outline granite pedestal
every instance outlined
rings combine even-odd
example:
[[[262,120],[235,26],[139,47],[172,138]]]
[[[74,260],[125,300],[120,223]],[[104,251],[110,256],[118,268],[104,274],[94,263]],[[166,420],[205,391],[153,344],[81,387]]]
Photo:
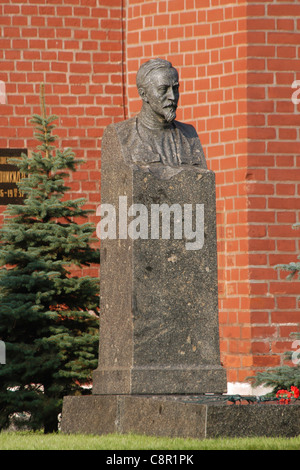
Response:
[[[115,208],[116,238],[101,239],[101,304],[99,365],[93,376],[93,394],[188,394],[226,391],[226,374],[220,364],[219,347],[217,265],[215,196],[214,172],[189,167],[166,179],[162,179],[140,168],[125,163],[113,127],[107,129],[102,144],[102,204],[109,204]],[[165,209],[157,228],[155,215],[158,209]],[[194,222],[194,235],[187,236],[190,222]],[[136,217],[128,216],[129,207]],[[136,232],[129,232],[135,223]]]

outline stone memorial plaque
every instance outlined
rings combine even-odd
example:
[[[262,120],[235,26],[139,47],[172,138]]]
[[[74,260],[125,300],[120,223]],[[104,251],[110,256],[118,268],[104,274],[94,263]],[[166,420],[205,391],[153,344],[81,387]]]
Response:
[[[17,204],[22,204],[23,202],[24,196],[16,184],[26,175],[20,172],[16,165],[9,162],[9,158],[20,158],[22,153],[27,153],[27,149],[0,149],[0,205]]]

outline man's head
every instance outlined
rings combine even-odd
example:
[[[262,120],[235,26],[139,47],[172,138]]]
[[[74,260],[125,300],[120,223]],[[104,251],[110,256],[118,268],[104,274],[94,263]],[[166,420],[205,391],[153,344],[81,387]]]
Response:
[[[172,122],[176,116],[176,110],[179,98],[179,88],[178,75],[177,71],[170,62],[162,59],[152,59],[140,66],[136,79],[137,87],[142,100],[161,121]]]

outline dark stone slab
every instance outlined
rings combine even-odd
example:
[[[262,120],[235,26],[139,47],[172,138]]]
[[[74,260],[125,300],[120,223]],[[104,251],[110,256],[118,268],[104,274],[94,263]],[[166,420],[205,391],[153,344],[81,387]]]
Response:
[[[169,178],[163,179],[136,166],[125,163],[114,127],[110,126],[106,129],[102,142],[102,179],[101,204],[111,204],[116,210],[116,238],[101,239],[101,305],[99,365],[93,376],[93,394],[188,394],[226,391],[226,372],[220,365],[219,342],[217,264],[215,193],[215,181],[213,171],[186,166],[184,170],[176,170]],[[133,239],[123,228],[119,231],[119,221],[125,215],[121,210],[125,202],[127,209],[134,204],[142,204],[148,215],[147,238]],[[162,219],[160,223],[159,238],[153,240],[153,219],[150,214],[154,204],[158,207],[165,203],[170,209],[175,204],[179,219],[175,219],[177,229],[182,224],[180,237],[174,227],[174,221],[171,217],[170,239],[162,237]],[[193,239],[187,235],[184,209],[188,204],[193,211],[191,220],[199,222],[200,206],[204,209],[204,232],[197,230],[197,236]],[[128,223],[135,219],[128,217]]]
[[[255,436],[278,437],[293,437],[300,434],[300,405],[261,404],[241,405],[214,404],[202,402],[202,404],[195,402],[191,399],[177,396],[137,396],[115,395],[111,396],[99,395],[97,396],[73,397],[65,397],[62,414],[62,425],[61,429],[63,433],[80,433],[97,434],[118,433],[122,434],[135,433],[148,435],[203,439],[221,437],[248,437]]]
[[[253,437],[257,436],[276,437],[293,437],[300,434],[300,406],[295,404],[286,405],[274,404],[254,404],[250,405],[207,406],[207,426],[206,431],[207,437],[215,438],[227,436],[230,437]]]

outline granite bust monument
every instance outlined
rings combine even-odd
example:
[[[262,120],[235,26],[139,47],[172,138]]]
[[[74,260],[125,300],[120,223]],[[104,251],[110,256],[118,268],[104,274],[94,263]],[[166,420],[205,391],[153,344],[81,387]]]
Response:
[[[179,79],[177,70],[166,60],[158,58],[149,60],[141,66],[137,73],[136,82],[139,94],[142,100],[142,107],[139,115],[114,125],[120,142],[124,158],[127,163],[137,165],[145,171],[150,171],[160,177],[168,177],[178,172],[179,168],[185,165],[196,165],[203,170],[207,168],[204,154],[201,143],[195,129],[192,125],[182,123],[175,120],[179,97]]]
[[[63,410],[62,432],[86,432],[90,433],[129,432],[177,436],[194,436],[202,422],[206,422],[206,415],[195,405],[189,413],[184,397],[208,393],[224,393],[227,386],[226,373],[220,362],[218,307],[217,253],[215,192],[215,175],[207,167],[202,147],[194,127],[175,120],[179,94],[178,74],[169,61],[155,58],[142,65],[137,74],[137,85],[142,101],[141,111],[135,118],[107,126],[103,135],[101,147],[101,194],[100,219],[110,220],[104,214],[110,207],[115,229],[112,237],[108,230],[101,239],[101,266],[99,356],[98,368],[93,372],[93,396],[65,397]],[[158,212],[156,230],[154,236],[152,212],[155,208]],[[136,229],[132,237],[129,227],[134,221]],[[191,229],[191,237],[185,230],[187,221]],[[170,229],[165,237],[164,229],[167,225]],[[199,207],[202,214],[197,224]],[[139,215],[127,225],[129,218]],[[187,240],[193,244],[191,250],[187,245]]]
[[[107,394],[182,394],[223,391],[226,386],[225,372],[220,365],[219,348],[216,235],[215,192],[214,173],[207,169],[204,153],[198,136],[193,126],[175,120],[179,96],[179,80],[177,71],[170,62],[162,59],[153,59],[144,63],[137,72],[136,82],[142,101],[141,111],[136,117],[108,126],[103,134],[101,162],[101,210],[99,214],[104,223],[99,232],[101,241],[101,268],[99,365],[93,376],[93,394]],[[105,208],[110,207],[114,223],[113,233],[104,227],[109,225],[110,217],[106,217]],[[195,227],[190,236],[185,230],[186,222]],[[160,213],[154,224],[152,215],[156,209]],[[184,212],[186,207],[192,208],[189,215]],[[129,230],[135,224],[134,236]],[[126,200],[125,208],[120,201]],[[186,240],[192,243],[188,248]],[[135,220],[129,218],[138,215]]]

